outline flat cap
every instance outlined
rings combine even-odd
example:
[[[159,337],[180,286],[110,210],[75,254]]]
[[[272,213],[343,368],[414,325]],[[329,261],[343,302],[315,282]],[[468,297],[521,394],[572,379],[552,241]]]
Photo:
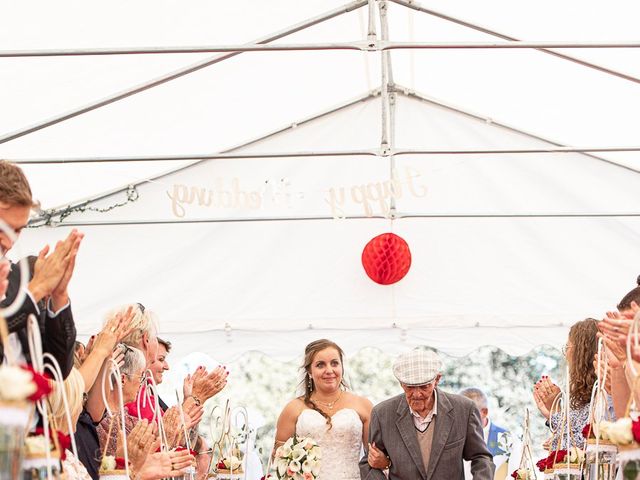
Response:
[[[400,355],[395,361],[393,365],[393,373],[398,381],[406,385],[413,386],[422,385],[431,382],[441,372],[442,366],[442,361],[436,352],[428,350],[416,349]]]

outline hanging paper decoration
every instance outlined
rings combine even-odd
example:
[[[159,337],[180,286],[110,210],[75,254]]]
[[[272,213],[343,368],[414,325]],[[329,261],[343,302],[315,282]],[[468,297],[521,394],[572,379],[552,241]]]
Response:
[[[375,282],[383,285],[387,285],[395,283],[402,279],[410,269],[411,263],[411,254],[407,242],[399,236],[392,233],[385,233],[375,237],[367,243],[362,254],[362,264],[368,276]]]

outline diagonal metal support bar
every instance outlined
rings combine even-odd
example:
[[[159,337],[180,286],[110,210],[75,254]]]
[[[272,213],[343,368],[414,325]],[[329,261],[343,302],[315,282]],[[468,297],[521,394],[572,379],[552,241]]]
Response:
[[[221,62],[240,54],[241,52],[233,52],[213,57],[157,78],[76,109],[14,132],[4,134],[0,136],[0,144],[6,143],[21,137],[105,106],[121,100],[210,66]],[[369,0],[357,0],[348,4],[297,24],[252,42],[249,44],[262,44],[274,41],[359,8],[367,4]]]
[[[274,130],[266,134],[209,156],[213,159],[217,156],[226,158],[234,152],[268,139],[279,134],[313,121],[343,110],[362,102],[366,101],[380,95],[380,90],[376,89],[365,94],[313,115]],[[134,183],[105,192],[98,195],[75,201],[71,204],[66,204],[50,209],[49,214],[66,209],[65,208],[91,204],[114,195],[122,193],[133,187],[137,187],[145,183],[155,181],[178,172],[192,168],[208,158],[187,156],[168,156],[156,158],[154,160],[195,160],[189,164]],[[134,159],[144,159],[149,158],[151,162],[151,157],[112,157],[116,162],[120,158],[124,161],[137,161]],[[34,218],[29,222],[36,224],[42,221],[44,216]],[[51,162],[41,159],[39,163],[63,163],[59,159]],[[369,152],[365,150],[361,154],[377,156],[378,152]],[[248,154],[236,154],[246,159]],[[109,162],[109,157],[97,157],[102,158]],[[28,163],[19,160],[15,163]],[[83,163],[79,161],[75,163]]]
[[[414,0],[389,0],[395,3],[414,10],[425,13],[462,26],[505,40],[517,42],[519,39],[473,23],[424,7]],[[562,53],[547,49],[555,47],[545,46],[536,49],[542,52],[583,66],[636,83],[640,83],[640,78],[615,70]]]
[[[534,139],[539,140],[559,148],[570,149],[566,144],[535,134],[526,131],[478,114],[433,99],[404,87],[397,85],[396,90],[406,96],[462,114],[472,118],[477,119],[528,137]],[[636,173],[640,174],[640,170],[635,169],[631,167],[587,152],[607,151],[612,152],[635,151],[633,147],[626,151],[623,146],[620,150],[612,149],[598,149],[580,150],[584,155],[599,161]],[[545,153],[543,152],[524,152],[521,148],[520,153]],[[565,150],[566,153],[571,150]],[[502,153],[509,153],[505,151]]]

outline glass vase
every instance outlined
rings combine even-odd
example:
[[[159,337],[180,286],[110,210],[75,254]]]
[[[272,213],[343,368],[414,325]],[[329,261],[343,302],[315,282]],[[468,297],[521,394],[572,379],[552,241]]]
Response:
[[[599,442],[597,446],[594,440],[590,439],[587,444],[586,453],[585,480],[615,480],[617,461],[617,446],[606,442]]]
[[[619,478],[626,480],[640,480],[640,449],[621,446],[618,453],[617,457],[619,472]]]
[[[554,480],[582,480],[582,470],[579,465],[573,464],[562,464],[554,466]]]
[[[30,407],[26,404],[0,404],[0,480],[15,480],[20,478],[24,449],[24,440],[29,422],[30,414]]]

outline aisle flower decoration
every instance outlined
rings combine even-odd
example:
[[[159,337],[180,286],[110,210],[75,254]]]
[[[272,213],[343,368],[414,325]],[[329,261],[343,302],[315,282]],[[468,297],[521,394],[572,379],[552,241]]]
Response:
[[[43,375],[37,372],[31,366],[24,366],[2,365],[0,368],[0,401],[11,403],[15,402],[18,403],[28,401],[34,402],[39,400],[50,393],[52,389],[50,381]]]
[[[640,443],[640,422],[632,420],[630,417],[624,417],[614,422],[602,421],[600,424],[600,434],[602,439],[609,440],[616,445],[621,446],[628,446],[634,443]]]
[[[522,468],[521,469],[515,470],[511,475],[512,478],[518,480],[535,480],[535,476],[532,476],[530,472],[526,469]]]

